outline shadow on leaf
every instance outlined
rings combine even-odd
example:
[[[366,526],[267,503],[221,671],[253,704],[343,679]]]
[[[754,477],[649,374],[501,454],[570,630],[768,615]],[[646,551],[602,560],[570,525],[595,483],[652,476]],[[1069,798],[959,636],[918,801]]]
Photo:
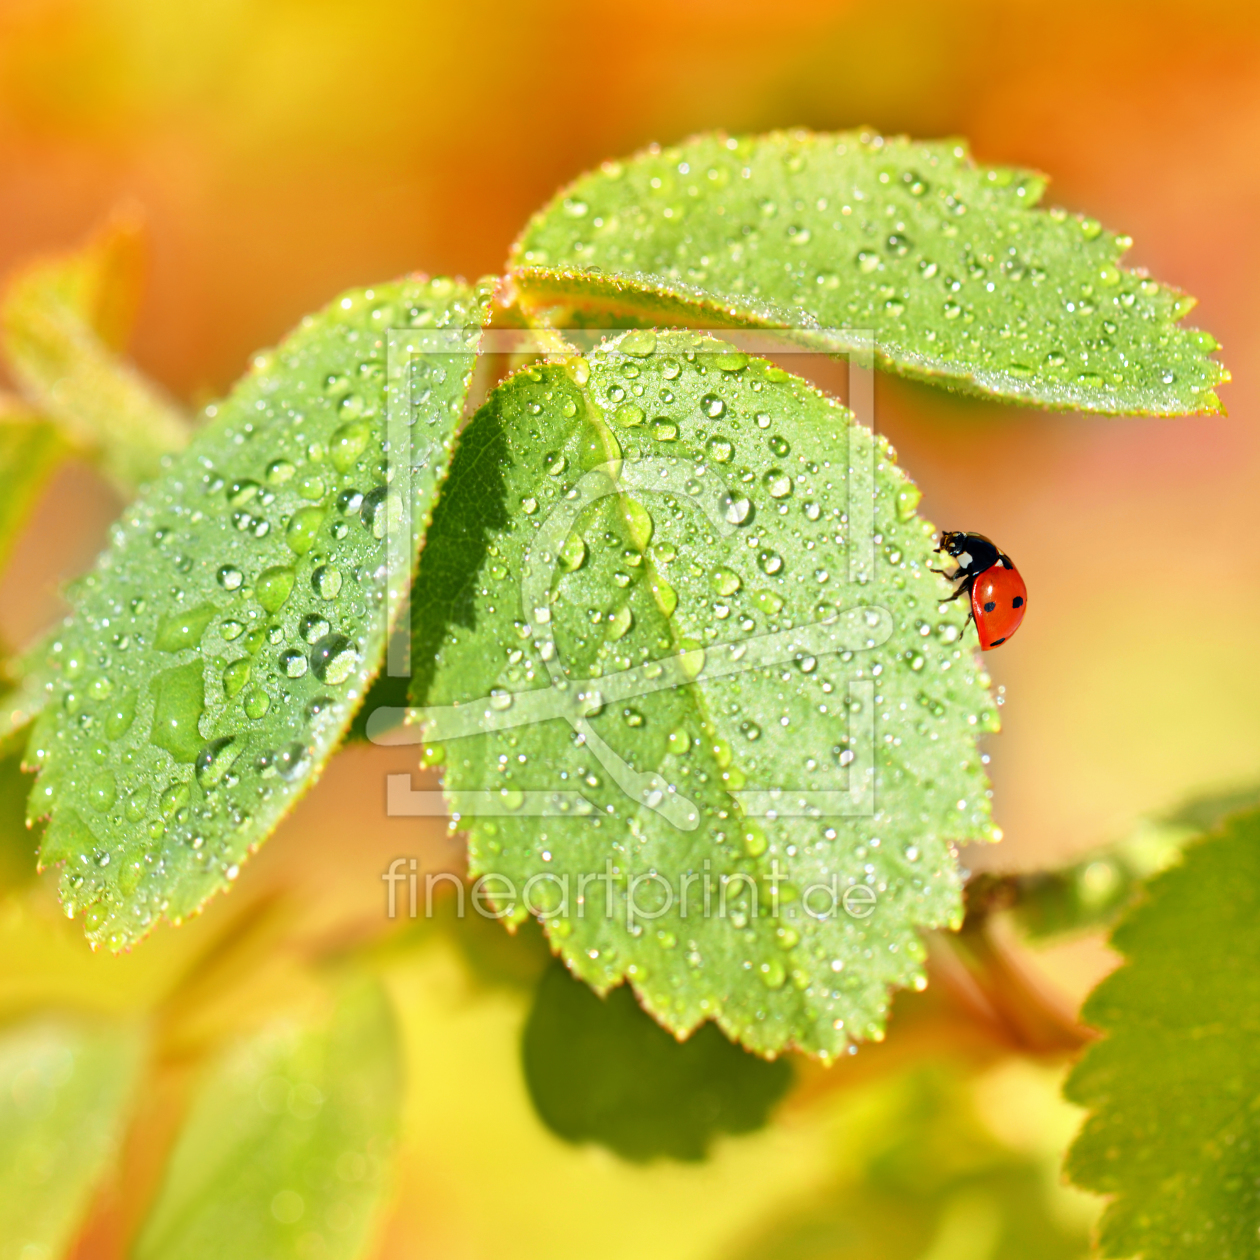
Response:
[[[794,1074],[787,1060],[765,1061],[729,1042],[714,1024],[703,1024],[686,1042],[679,1042],[640,1008],[627,985],[613,989],[603,1000],[556,961],[543,973],[523,1035],[522,1056],[526,1082],[538,1115],[553,1132],[571,1142],[594,1141],[630,1160],[645,1161],[663,1156],[681,1160],[701,1160],[716,1135],[746,1133],[765,1125],[770,1109],[788,1090]]]

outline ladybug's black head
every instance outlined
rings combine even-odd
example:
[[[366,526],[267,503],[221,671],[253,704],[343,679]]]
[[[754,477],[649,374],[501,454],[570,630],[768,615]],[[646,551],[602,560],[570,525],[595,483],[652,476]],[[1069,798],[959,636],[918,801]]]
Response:
[[[937,550],[954,558],[958,564],[960,572],[969,575],[978,575],[996,564],[1001,553],[988,538],[980,534],[956,531],[942,532]]]

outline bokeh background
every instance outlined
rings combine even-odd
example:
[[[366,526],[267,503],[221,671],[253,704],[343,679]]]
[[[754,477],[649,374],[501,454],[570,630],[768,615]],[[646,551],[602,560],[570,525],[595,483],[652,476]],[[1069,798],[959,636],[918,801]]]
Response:
[[[226,390],[250,356],[339,291],[413,270],[474,276],[500,269],[517,229],[559,185],[602,159],[713,127],[747,132],[795,125],[965,136],[981,161],[1038,167],[1053,178],[1048,198],[1136,238],[1129,260],[1200,299],[1190,319],[1215,334],[1235,379],[1221,391],[1229,415],[1169,420],[1078,418],[974,403],[881,376],[877,418],[924,492],[922,511],[940,525],[989,533],[1017,560],[1032,593],[1021,635],[987,662],[1005,691],[1004,730],[989,746],[1002,846],[968,856],[972,866],[1021,871],[1066,859],[1201,791],[1260,778],[1260,553],[1256,539],[1260,236],[1260,16],[1246,3],[1094,0],[905,0],[901,3],[739,0],[640,0],[624,5],[346,0],[5,0],[0,6],[0,272],[37,252],[72,245],[122,202],[138,207],[148,223],[149,272],[131,352],[141,368],[190,405]],[[443,1148],[413,1146],[388,1255],[483,1256],[495,1246],[487,1211],[513,1241],[499,1255],[635,1254],[616,1227],[595,1254],[555,1238],[536,1197],[546,1180],[585,1222],[611,1195],[644,1193],[659,1254],[701,1255],[810,1183],[837,1119],[789,1120],[701,1169],[626,1169],[602,1152],[576,1154],[539,1130],[519,1095],[514,1055],[524,998],[505,990],[475,998],[449,958],[407,979],[410,1020],[436,1020],[450,1036],[413,1039],[416,1125],[445,1133]],[[411,767],[397,750],[348,752],[249,872],[253,889],[299,889],[309,930],[380,913],[379,872],[388,856],[416,852],[430,865],[458,859],[441,829],[383,817],[383,771]],[[25,642],[58,613],[58,583],[89,565],[119,504],[95,473],[75,464],[60,471],[0,583],[0,635]],[[170,984],[194,949],[166,931],[131,959],[89,962],[76,939],[29,910],[5,926],[0,1006],[21,1005],[18,969],[52,950],[66,995],[123,1010]],[[1086,944],[1045,963],[1071,1001],[1109,964],[1099,944]],[[1030,1125],[1029,1150],[1062,1144],[1061,1117]],[[1044,1105],[1032,1084],[1004,1124]],[[212,933],[218,906],[184,936]]]

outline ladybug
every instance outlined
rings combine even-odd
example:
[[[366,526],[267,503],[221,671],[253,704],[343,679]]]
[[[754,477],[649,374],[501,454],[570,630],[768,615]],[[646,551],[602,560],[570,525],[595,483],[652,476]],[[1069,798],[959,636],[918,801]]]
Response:
[[[1022,622],[1027,606],[1027,590],[1023,580],[1010,558],[1000,551],[991,540],[977,533],[951,531],[942,533],[936,552],[945,554],[954,559],[958,567],[952,574],[941,570],[931,570],[952,580],[962,578],[961,583],[949,599],[957,599],[965,593],[970,597],[970,615],[975,622],[982,650],[988,651],[1007,641]]]

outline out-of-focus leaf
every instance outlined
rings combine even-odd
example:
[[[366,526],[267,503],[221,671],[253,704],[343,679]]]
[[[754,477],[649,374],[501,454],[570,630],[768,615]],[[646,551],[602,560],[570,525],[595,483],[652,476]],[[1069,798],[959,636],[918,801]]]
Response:
[[[333,1009],[321,1018],[272,1026],[238,1045],[205,1075],[170,1160],[163,1184],[137,1243],[134,1260],[259,1260],[316,1255],[331,1260],[351,1260],[364,1254],[389,1193],[403,1084],[394,1016],[383,991],[374,981],[347,981]]]
[[[852,350],[857,330],[873,330],[879,362],[886,368],[936,384],[1015,401],[1104,413],[1182,414],[1220,410],[1214,387],[1229,376],[1210,355],[1217,347],[1210,335],[1180,324],[1193,299],[1117,264],[1131,242],[1102,229],[1097,221],[1034,208],[1046,181],[1029,171],[976,166],[958,141],[923,143],[856,132],[819,135],[795,132],[740,139],[711,135],[602,166],[565,189],[531,221],[512,254],[515,281],[525,307],[557,323],[585,313],[629,314],[656,324],[798,328],[819,348]]]
[[[22,772],[20,754],[16,750],[0,756],[0,896],[29,882],[36,874],[40,829],[29,829],[26,824],[26,800],[32,781],[31,776]]]
[[[0,662],[0,754],[21,745],[23,732],[47,704],[57,678],[59,662],[54,659],[53,646],[58,640],[53,632],[26,652]]]
[[[9,277],[0,296],[0,338],[12,372],[32,405],[60,426],[73,443],[98,453],[103,469],[125,491],[157,474],[162,456],[185,445],[191,429],[179,408],[120,355],[133,316],[139,289],[139,226],[133,217],[114,219],[80,250],[35,260]]]
[[[1101,983],[1084,1005],[1083,1018],[1105,1034],[1074,1070],[1064,1091],[1069,1099],[1093,1110],[1068,1156],[1067,1173],[1080,1187],[1111,1196],[1100,1226],[1101,1254],[1113,1258],[1141,1256],[1146,1260],[1250,1260],[1257,1255],[1260,1220],[1260,1004],[1260,811],[1228,821],[1219,833],[1187,849],[1181,864],[1151,880],[1144,900],[1116,928],[1111,943],[1128,961]]]
[[[785,1094],[793,1079],[787,1060],[765,1061],[729,1042],[713,1024],[705,1024],[681,1043],[641,1010],[628,987],[618,986],[601,999],[556,961],[544,973],[523,1033],[522,1058],[527,1087],[540,1117],[556,1134],[572,1142],[594,1141],[631,1160],[642,1161],[664,1156],[681,1160],[702,1160],[717,1135],[748,1133],[765,1125],[770,1108]]]
[[[780,1219],[735,1254],[757,1260],[1083,1260],[1089,1250],[1085,1229],[1063,1218],[1043,1171],[1033,1159],[1000,1144],[978,1124],[965,1087],[941,1074],[914,1072],[882,1091],[893,1095],[892,1104],[879,1112],[861,1176]]]
[[[51,698],[33,728],[29,754],[41,773],[31,797],[31,818],[51,816],[40,860],[65,863],[60,890],[68,913],[83,909],[90,938],[120,950],[141,937],[162,917],[178,922],[235,879],[242,863],[314,780],[338,744],[380,663],[387,635],[385,602],[388,584],[406,581],[406,539],[393,562],[387,556],[387,521],[403,530],[401,493],[388,487],[383,459],[390,397],[412,423],[412,557],[428,521],[460,417],[484,309],[484,293],[453,282],[414,279],[346,295],[319,316],[310,317],[274,352],[263,355],[188,447],[126,512],[100,562],[72,596],[74,613],[51,649],[59,667]],[[397,379],[387,383],[387,330],[398,325],[420,354],[399,356]],[[429,338],[447,348],[428,355]]]
[[[11,547],[48,478],[65,452],[65,445],[53,426],[0,396],[0,568],[7,561]]]
[[[142,1055],[142,1040],[133,1026],[91,1025],[41,1019],[0,1029],[0,1260],[56,1259],[72,1239],[98,1183],[118,1148]]]
[[[953,841],[991,836],[986,783],[975,739],[997,719],[967,640],[963,613],[930,569],[932,527],[914,514],[918,491],[848,411],[788,373],[692,333],[649,333],[573,363],[528,369],[499,386],[464,434],[418,570],[415,600],[416,704],[460,708],[428,716],[444,745],[442,769],[451,807],[469,822],[471,874],[510,877],[484,887],[505,913],[525,917],[527,895],[573,971],[601,991],[627,978],[651,1014],[680,1035],[710,1018],[741,1043],[768,1055],[795,1045],[825,1057],[881,1032],[890,985],[923,984],[920,927],[953,923],[961,909]],[[869,569],[849,569],[864,544],[872,549]],[[860,883],[865,906],[841,901]]]
[[[1138,893],[1144,881],[1175,863],[1188,840],[1215,827],[1229,815],[1260,804],[1260,785],[1194,797],[1167,814],[1141,821],[1127,838],[1089,854],[1069,867],[999,879],[1010,888],[1003,891],[1004,899],[1012,900],[1015,916],[1031,937],[1044,937],[1113,924]]]

